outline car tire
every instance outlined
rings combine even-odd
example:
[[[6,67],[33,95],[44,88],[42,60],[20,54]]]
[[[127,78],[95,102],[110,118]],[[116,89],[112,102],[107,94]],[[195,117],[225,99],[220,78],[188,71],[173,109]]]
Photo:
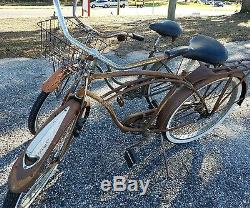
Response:
[[[95,8],[96,7],[94,3],[91,7],[91,8]]]

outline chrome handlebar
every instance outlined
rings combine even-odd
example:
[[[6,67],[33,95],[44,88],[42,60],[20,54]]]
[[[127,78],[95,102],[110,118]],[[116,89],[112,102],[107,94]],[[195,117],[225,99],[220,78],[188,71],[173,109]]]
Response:
[[[116,63],[102,55],[102,54],[95,49],[91,48],[88,47],[79,41],[72,37],[68,30],[64,17],[62,13],[60,2],[59,0],[53,0],[54,5],[56,13],[58,18],[59,24],[63,32],[65,37],[70,41],[70,43],[74,45],[87,53],[97,59],[112,67],[113,68],[120,70],[125,70],[137,67],[142,66],[146,64],[151,64],[156,62],[157,61],[163,60],[169,57],[167,55],[156,57],[151,58],[133,63],[125,64],[121,64],[121,65]]]

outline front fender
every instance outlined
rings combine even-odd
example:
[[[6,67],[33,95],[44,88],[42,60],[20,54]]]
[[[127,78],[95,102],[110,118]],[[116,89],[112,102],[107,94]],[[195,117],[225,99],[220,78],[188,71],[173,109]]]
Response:
[[[42,91],[48,93],[55,91],[57,89],[64,78],[65,76],[65,70],[62,68],[61,68],[57,70],[43,83],[42,87]]]

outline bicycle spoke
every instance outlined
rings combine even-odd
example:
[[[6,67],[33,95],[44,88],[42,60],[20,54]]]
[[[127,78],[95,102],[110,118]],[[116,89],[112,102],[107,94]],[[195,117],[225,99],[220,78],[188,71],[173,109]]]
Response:
[[[193,114],[198,113],[194,111],[192,112],[191,112],[181,117],[177,117],[176,121],[177,120],[181,118],[182,119]]]
[[[151,88],[151,92],[155,93],[155,92],[163,89],[168,90],[171,88],[171,84],[164,85],[164,83],[160,83],[162,84],[158,84],[154,86]],[[159,87],[160,86],[162,87]]]
[[[211,87],[211,85],[207,86],[207,87],[206,91],[205,91],[203,96],[201,97],[205,98],[207,93]]]
[[[187,106],[187,107],[180,109],[176,115],[181,114],[185,111],[190,109],[194,106]]]
[[[210,95],[217,89],[218,89],[218,87],[223,83],[221,82],[217,84],[218,85],[213,88],[215,89],[212,89],[208,95],[205,95],[207,96],[202,98],[204,99]]]
[[[164,90],[164,88],[161,90],[159,90],[153,93],[150,93],[149,96],[153,96],[163,93],[163,92],[167,92],[172,88],[165,88]],[[165,95],[166,93],[163,94]]]
[[[218,108],[220,104],[220,102],[224,95],[228,87],[232,80],[232,77],[230,77],[226,83],[220,95],[219,96],[219,97],[216,102],[211,112],[212,113],[214,113]]]

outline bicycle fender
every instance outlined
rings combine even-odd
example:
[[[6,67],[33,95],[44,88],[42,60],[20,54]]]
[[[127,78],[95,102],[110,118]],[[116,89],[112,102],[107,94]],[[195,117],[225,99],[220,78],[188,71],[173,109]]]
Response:
[[[41,130],[37,133],[35,137],[31,140],[29,144],[24,151],[23,151],[14,164],[10,173],[8,181],[8,186],[10,190],[14,193],[19,193],[24,192],[35,183],[36,180],[39,176],[40,172],[42,169],[43,165],[50,156],[51,152],[59,141],[65,129],[72,122],[75,117],[79,115],[81,108],[81,104],[77,101],[70,99],[69,101],[55,111],[46,122],[44,128],[58,115],[67,108],[69,108],[61,124],[52,141],[48,144],[48,148],[45,153],[35,164],[28,168],[24,166],[24,159],[28,148],[31,143],[37,136]]]
[[[202,65],[188,75],[185,79],[194,85],[200,82],[208,79],[212,79],[214,77],[222,76],[226,73],[232,73],[241,80],[242,90],[240,97],[240,98],[237,104],[240,105],[241,105],[244,100],[245,99],[248,88],[248,84],[246,81],[244,73],[240,70],[235,69],[234,71],[233,69],[226,67],[214,68],[210,68],[204,65]]]
[[[65,75],[64,70],[61,68],[56,71],[43,83],[42,87],[42,91],[47,92],[45,93],[49,93],[52,92],[58,88]]]

